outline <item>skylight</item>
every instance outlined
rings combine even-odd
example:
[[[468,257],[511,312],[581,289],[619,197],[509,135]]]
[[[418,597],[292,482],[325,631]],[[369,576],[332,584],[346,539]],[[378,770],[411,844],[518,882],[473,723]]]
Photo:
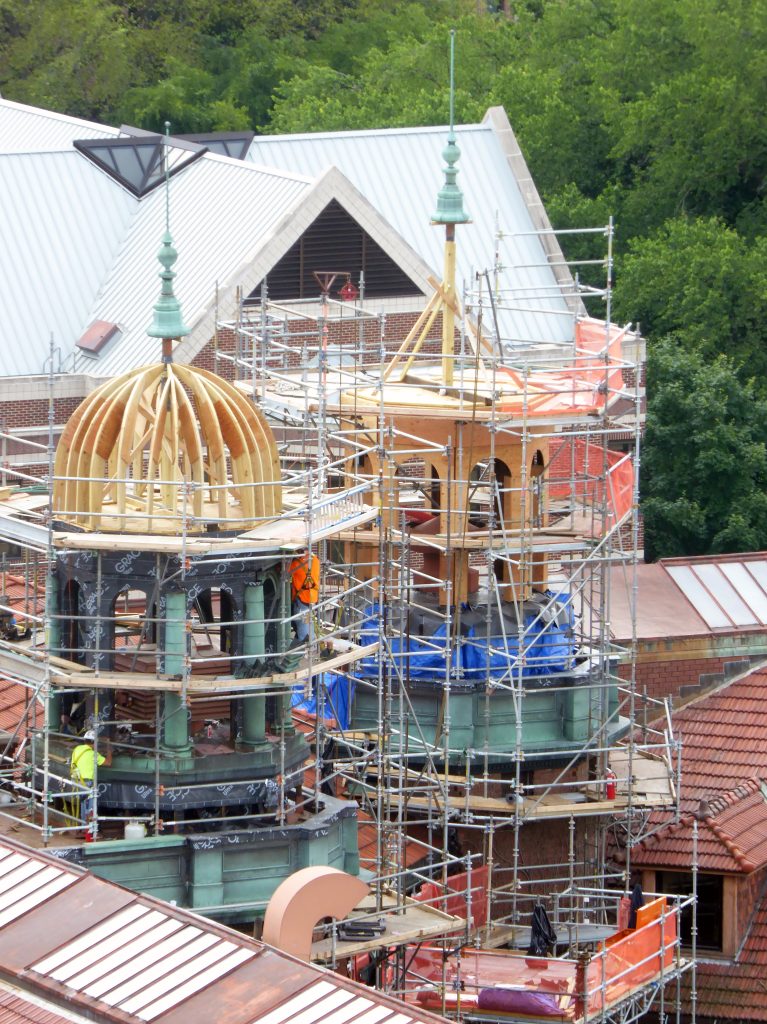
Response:
[[[75,140],[74,145],[76,149],[125,187],[134,195],[141,198],[162,182],[164,174],[163,160],[164,136],[143,134],[137,137],[102,140]],[[169,160],[169,172],[171,176],[206,153],[206,146],[173,137]]]

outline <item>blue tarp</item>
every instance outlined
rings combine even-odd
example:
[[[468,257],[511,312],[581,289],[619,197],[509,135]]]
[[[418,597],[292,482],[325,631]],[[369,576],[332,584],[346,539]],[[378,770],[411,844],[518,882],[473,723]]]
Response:
[[[556,622],[546,622],[536,612],[525,616],[525,628],[521,638],[523,657],[522,675],[529,678],[553,675],[571,670],[574,652],[572,612],[568,598],[561,598],[554,607]],[[512,626],[505,635],[488,636],[484,625],[472,625],[462,633],[460,644],[454,645],[450,658],[450,678],[460,677],[466,680],[499,679],[519,672],[517,661],[520,647],[519,631]],[[394,663],[405,678],[444,680],[446,669],[446,626],[442,625],[429,637],[393,638],[390,644]],[[370,606],[366,609],[360,644],[376,643],[378,637],[378,606]],[[357,673],[365,677],[377,674],[377,662],[374,656],[358,662]]]
[[[294,688],[291,706],[312,714],[317,714],[317,685],[321,686],[325,689],[323,712],[324,718],[334,718],[341,729],[348,729],[351,715],[351,706],[354,695],[354,682],[346,676],[332,673],[325,673],[315,683],[313,695],[305,700],[303,686],[298,686]]]

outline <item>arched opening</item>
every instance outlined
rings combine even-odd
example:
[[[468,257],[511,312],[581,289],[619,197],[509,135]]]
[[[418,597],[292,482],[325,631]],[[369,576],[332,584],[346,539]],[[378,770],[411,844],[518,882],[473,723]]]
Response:
[[[469,520],[472,526],[481,529],[500,529],[504,526],[508,528],[511,522],[512,497],[511,492],[512,473],[506,463],[499,459],[489,459],[476,463],[469,472],[468,501]]]
[[[278,628],[281,617],[279,581],[274,573],[267,573],[264,577],[263,583],[264,591],[265,644],[267,655],[278,651],[278,642],[279,632]]]
[[[543,453],[537,449],[531,463],[530,472],[531,507],[530,511],[532,527],[537,529],[543,525],[542,505],[543,477],[545,466]]]
[[[80,583],[74,579],[69,579],[63,589],[61,600],[61,609],[60,652],[63,657],[80,664],[84,664],[82,645],[80,611]]]
[[[493,468],[494,476],[494,485],[493,489],[494,499],[494,515],[496,524],[499,528],[503,525],[507,530],[519,524],[512,523],[512,506],[513,502],[512,485],[512,473],[510,467],[500,459],[495,459]]]
[[[234,623],[235,605],[232,593],[225,587],[204,589],[193,599],[192,608],[193,671],[203,674],[219,674],[223,671],[228,671],[229,656],[235,652],[234,633],[235,628]]]
[[[142,671],[153,672],[157,669],[157,626],[156,605],[150,602],[148,595],[143,589],[136,589],[126,586],[116,595],[111,612],[111,645],[115,652],[115,666],[124,671],[138,672]]]

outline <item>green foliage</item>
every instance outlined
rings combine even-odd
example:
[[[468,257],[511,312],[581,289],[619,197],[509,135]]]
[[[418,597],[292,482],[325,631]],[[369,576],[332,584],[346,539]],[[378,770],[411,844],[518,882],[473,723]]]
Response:
[[[448,30],[442,25],[420,24],[423,36],[407,34],[392,41],[386,49],[375,47],[365,52],[364,61],[357,59],[358,71],[351,74],[323,65],[304,64],[298,73],[282,81],[275,92],[270,130],[278,133],[444,123],[449,109],[449,87]],[[461,62],[456,74],[455,110],[457,121],[473,122],[481,119],[485,112],[496,69],[504,58],[511,31],[508,22],[466,17],[457,24],[457,45],[461,51]]]
[[[104,0],[58,0],[54,5],[40,0],[0,0],[0,22],[4,30],[0,36],[0,89],[5,97],[91,119],[103,118],[115,107],[134,74],[135,42],[118,7]]]
[[[709,362],[698,353],[685,348],[684,339],[673,335],[653,347],[648,362],[648,413],[643,468],[643,502],[646,553],[651,557],[757,550],[767,546],[767,403],[751,380],[741,381],[732,360],[722,355]]]
[[[685,349],[697,352],[711,362],[721,353],[729,354],[738,363],[744,364],[748,375],[767,380],[767,237],[749,241],[717,219],[697,220],[677,218],[647,238],[634,240],[622,265],[615,293],[617,318],[640,323],[644,331],[652,339],[676,332]]]

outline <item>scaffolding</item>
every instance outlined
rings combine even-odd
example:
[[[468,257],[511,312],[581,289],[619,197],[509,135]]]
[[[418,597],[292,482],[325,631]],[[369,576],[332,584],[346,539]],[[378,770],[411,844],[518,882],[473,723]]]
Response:
[[[386,314],[359,302],[339,301],[326,293],[313,302],[270,303],[265,282],[258,302],[240,303],[236,319],[218,323],[217,366],[262,405],[281,438],[284,457],[346,486],[365,487],[381,519],[340,535],[346,560],[378,579],[366,635],[379,641],[380,653],[343,673],[343,684],[315,685],[303,706],[315,731],[315,748],[332,751],[322,767],[324,786],[354,798],[377,825],[375,856],[369,861],[379,892],[394,890],[403,902],[418,884],[440,884],[433,905],[457,913],[448,878],[458,870],[467,875],[464,942],[481,948],[527,946],[534,908],[543,900],[566,935],[569,956],[577,956],[592,925],[614,921],[616,900],[630,889],[632,847],[658,827],[654,811],[676,812],[682,749],[672,730],[669,706],[635,692],[634,647],[616,647],[609,632],[609,569],[619,566],[635,593],[639,552],[638,479],[643,413],[642,338],[611,323],[612,222],[586,233],[606,238],[605,257],[562,264],[574,272],[565,305],[522,286],[505,286],[504,231],[498,230],[494,265],[465,287],[454,337],[445,349],[444,286],[417,315],[404,341],[390,335]],[[588,674],[590,698],[582,741],[531,749],[524,723],[543,693],[549,701],[572,694],[573,676]],[[503,335],[512,313],[532,311],[571,318],[573,343],[526,344]],[[625,1021],[637,1018],[662,996],[656,977],[615,1001],[603,990],[598,1009],[586,999],[586,1015]],[[479,695],[481,744],[473,746],[453,712],[469,678]],[[436,720],[417,705],[417,681],[443,673]],[[379,983],[407,991],[407,949],[400,945],[392,968],[379,969]],[[661,972],[678,981],[695,959],[682,956],[677,936],[661,958]],[[375,706],[364,727],[345,715],[353,692],[374,694]],[[499,697],[513,707],[503,750],[491,740]],[[318,949],[333,965],[346,948],[331,925]],[[438,624],[429,637],[412,637],[414,609]],[[456,936],[440,943],[443,1013],[448,982],[445,953]],[[486,425],[488,444],[480,455],[473,446],[478,421]],[[543,830],[543,856],[531,858],[534,829]],[[513,446],[520,452],[516,474],[501,459]],[[603,286],[579,281],[597,267],[605,274]],[[584,304],[601,303],[604,321],[590,318]],[[503,400],[509,376],[517,390],[513,404]],[[471,613],[479,606],[485,619],[482,629]],[[412,846],[426,856],[414,868]],[[470,873],[480,870],[483,882],[473,887]],[[678,898],[669,913],[679,914],[686,904]],[[479,892],[482,914],[471,903]]]
[[[61,698],[86,693],[87,721],[112,732],[115,752],[153,757],[152,806],[123,816],[100,808],[97,783],[89,842],[137,823],[151,835],[211,828],[210,817],[168,813],[167,801],[190,784],[161,785],[161,751],[197,738],[235,750],[271,747],[274,791],[223,806],[214,826],[244,828],[303,821],[329,799],[355,803],[374,834],[360,861],[370,878],[372,901],[356,918],[374,923],[382,913],[413,922],[425,903],[440,917],[355,946],[332,922],[314,952],[330,966],[371,954],[378,985],[413,999],[427,982],[439,1011],[466,1020],[495,1019],[459,996],[470,951],[528,948],[535,908],[544,904],[554,924],[572,1004],[561,1019],[635,1020],[651,1007],[679,1016],[679,987],[695,958],[682,951],[677,923],[686,901],[659,893],[660,937],[630,968],[607,969],[620,904],[631,890],[631,848],[659,825],[655,812],[677,813],[681,754],[667,706],[635,692],[634,647],[617,648],[609,632],[609,570],[620,566],[636,593],[638,474],[643,404],[640,337],[611,323],[612,223],[595,230],[606,237],[605,274],[603,287],[573,282],[564,307],[551,295],[505,285],[504,232],[498,229],[494,264],[466,286],[459,304],[439,285],[402,340],[364,299],[272,303],[265,282],[257,303],[239,296],[236,316],[217,323],[213,368],[266,414],[277,442],[283,509],[276,515],[243,514],[244,497],[223,510],[215,492],[232,484],[183,480],[168,464],[152,481],[166,508],[111,505],[101,530],[62,528],[83,510],[55,504],[53,398],[45,447],[3,432],[1,536],[22,554],[3,560],[0,613],[29,625],[29,635],[0,640],[0,671],[26,689],[25,709],[2,751],[0,821],[30,828],[43,846],[83,841],[78,799],[89,794],[67,771],[73,737],[61,729]],[[209,585],[185,609],[170,611],[137,585],[121,590],[110,610],[55,606],[51,580],[62,567],[91,551],[96,591],[102,587],[103,558],[140,551],[152,558],[155,583],[237,571],[272,580],[271,598],[239,602]],[[302,547],[319,556],[322,570],[309,643],[302,659],[290,662],[289,561]],[[522,345],[503,330],[519,310],[572,319],[572,343]],[[86,479],[111,494],[136,487],[137,473],[118,478],[108,473]],[[604,321],[589,317],[583,303],[603,303]],[[148,539],[164,514],[176,528]],[[263,775],[236,779],[242,788],[261,786]],[[170,625],[181,645],[168,663]],[[666,981],[678,989],[672,1011]],[[180,719],[190,726],[174,740]]]

